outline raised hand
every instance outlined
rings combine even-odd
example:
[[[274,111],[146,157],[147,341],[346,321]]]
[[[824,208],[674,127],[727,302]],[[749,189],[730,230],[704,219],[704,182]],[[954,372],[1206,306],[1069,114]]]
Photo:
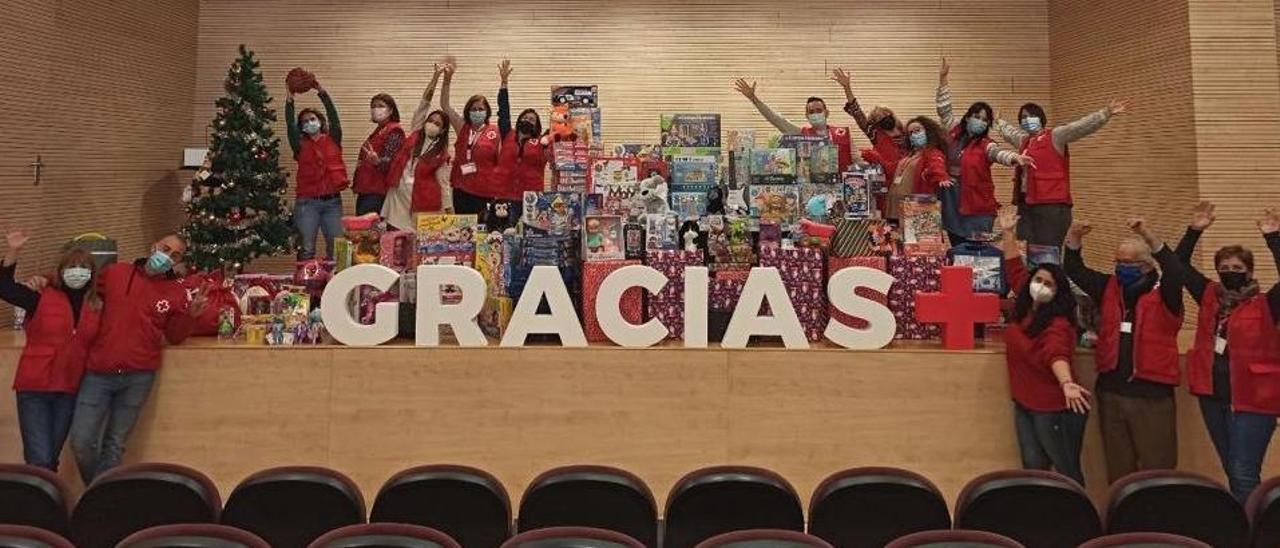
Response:
[[[1016,227],[1020,218],[1016,207],[1008,206],[1000,209],[997,216],[996,223],[997,229],[1007,235],[1012,234]]]
[[[207,308],[209,303],[207,294],[208,286],[201,286],[192,292],[191,300],[188,306],[188,314],[192,317],[199,317]]]
[[[6,233],[6,240],[9,250],[16,251],[20,249],[29,241],[31,236],[29,234],[25,229],[17,229]]]
[[[1017,165],[1021,167],[1035,169],[1036,165],[1033,158],[1031,156],[1024,154],[1019,154],[1014,157],[1013,162]]]
[[[843,88],[847,90],[851,88],[852,75],[842,68],[838,67],[833,70],[831,79],[839,84]]]
[[[950,66],[945,56],[941,58],[941,62],[939,70],[939,83],[945,85],[948,81]]]
[[[1114,116],[1125,114],[1128,110],[1130,104],[1130,100],[1124,100],[1114,99],[1108,103],[1108,109],[1111,115]]]
[[[1280,213],[1274,208],[1268,208],[1264,210],[1262,217],[1258,220],[1257,225],[1260,231],[1265,234],[1280,232]]]
[[[745,97],[754,101],[756,98],[756,91],[757,83],[753,81],[749,83],[744,79],[740,78],[734,81],[735,89]]]
[[[1141,217],[1131,217],[1126,221],[1126,225],[1131,231],[1140,236],[1144,236],[1149,234],[1149,230],[1145,223],[1145,219]]]
[[[1206,201],[1200,201],[1193,209],[1191,222],[1189,224],[1190,227],[1198,231],[1203,231],[1210,227],[1216,220],[1216,213],[1215,215],[1216,206],[1210,202]]]
[[[1088,221],[1077,221],[1072,224],[1067,233],[1067,242],[1074,243],[1076,247],[1078,247],[1083,238],[1089,234],[1093,229],[1091,225]]]
[[[509,77],[513,70],[509,61],[509,60],[504,59],[498,67],[498,69],[502,85],[504,86],[507,84]]]
[[[1071,380],[1062,384],[1063,393],[1069,408],[1074,412],[1080,414],[1087,414],[1091,408],[1089,400],[1091,396],[1091,392]]]

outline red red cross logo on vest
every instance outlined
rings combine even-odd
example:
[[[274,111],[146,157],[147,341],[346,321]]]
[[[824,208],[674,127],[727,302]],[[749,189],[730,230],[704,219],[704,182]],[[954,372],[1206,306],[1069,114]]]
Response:
[[[966,266],[948,266],[941,269],[941,293],[917,293],[915,301],[916,318],[919,322],[941,324],[943,347],[947,349],[972,349],[974,345],[974,324],[993,323],[1000,319],[999,298],[993,294],[975,294],[973,290],[973,269]]]

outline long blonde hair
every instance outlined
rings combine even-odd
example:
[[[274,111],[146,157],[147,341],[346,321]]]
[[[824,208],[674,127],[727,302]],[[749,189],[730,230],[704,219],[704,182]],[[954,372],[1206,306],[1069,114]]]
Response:
[[[91,275],[90,281],[85,285],[85,302],[96,310],[101,308],[102,300],[97,288],[97,282],[98,268],[91,254],[86,250],[79,248],[72,248],[63,254],[57,265],[56,273],[51,282],[52,286],[61,290],[66,291],[62,277],[62,272],[67,268],[74,266],[83,266],[89,268]]]

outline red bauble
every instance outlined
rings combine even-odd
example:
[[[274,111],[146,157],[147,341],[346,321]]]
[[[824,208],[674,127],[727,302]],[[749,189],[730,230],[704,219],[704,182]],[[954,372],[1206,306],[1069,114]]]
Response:
[[[317,81],[313,74],[297,66],[288,73],[285,80],[288,90],[296,94],[304,93],[316,87]]]

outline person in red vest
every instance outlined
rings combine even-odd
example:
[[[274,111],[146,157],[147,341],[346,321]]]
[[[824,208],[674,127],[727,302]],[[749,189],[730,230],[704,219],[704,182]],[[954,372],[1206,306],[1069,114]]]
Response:
[[[967,242],[976,235],[990,233],[1000,205],[995,196],[995,189],[991,168],[992,162],[1007,166],[1034,166],[1034,161],[1028,156],[1002,148],[988,136],[990,123],[994,119],[992,109],[987,102],[974,102],[958,121],[954,118],[948,78],[950,67],[945,58],[941,62],[936,103],[939,120],[945,129],[949,129],[948,173],[957,184],[944,190],[941,194],[944,221],[952,246]]]
[[[295,94],[290,90],[286,103],[285,117],[288,141],[296,163],[294,221],[301,238],[298,260],[314,259],[316,253],[316,236],[318,231],[324,234],[328,257],[333,255],[335,238],[343,235],[341,192],[349,186],[347,171],[342,155],[342,130],[336,109],[328,93],[317,83],[317,93],[327,114],[323,115],[311,108],[304,108],[295,115]]]
[[[738,78],[734,83],[736,90],[749,100],[766,119],[780,132],[787,135],[794,134],[826,136],[838,150],[838,166],[841,172],[848,170],[852,163],[851,135],[847,127],[829,126],[829,112],[825,100],[819,97],[810,97],[806,100],[805,109],[808,125],[801,127],[794,124],[778,114],[759,98],[756,92],[757,82],[748,82],[744,79]]]
[[[863,111],[852,89],[852,75],[840,67],[833,70],[832,79],[840,85],[846,97],[846,103],[843,110],[851,116],[872,145],[872,154],[863,156],[870,161],[878,164],[883,168],[886,181],[891,182],[895,179],[897,166],[901,158],[911,152],[903,125],[891,109],[881,106],[874,107],[869,115]],[[888,211],[886,194],[876,194],[877,208],[882,214]]]
[[[1040,264],[1028,272],[1023,260],[1015,234],[1017,215],[1014,208],[1008,206],[999,212],[999,227],[1003,234],[1004,276],[1016,295],[1014,309],[1004,336],[1010,388],[1014,405],[1015,427],[1023,468],[1045,470],[1053,469],[1085,485],[1080,459],[1090,402],[1091,393],[1074,380],[1073,363],[1078,328],[1076,299],[1072,293],[1066,272],[1059,265],[1048,263]]]
[[[947,171],[945,151],[948,147],[948,141],[942,128],[936,121],[922,116],[910,120],[907,125],[908,137],[911,148],[911,152],[900,159],[895,169],[895,178],[890,181],[884,218],[894,221],[899,220],[901,211],[902,199],[910,194],[924,194],[933,195],[954,184]]]
[[[508,88],[508,80],[512,71],[509,61],[504,60],[499,67],[501,85],[498,94],[498,129],[503,139],[500,157],[501,174],[508,181],[504,198],[512,203],[510,209],[513,218],[518,218],[522,211],[522,198],[525,191],[542,192],[545,188],[545,169],[552,152],[550,136],[542,129],[540,117],[535,109],[525,109],[518,115],[514,129],[511,123],[511,111]]]
[[[357,216],[381,212],[388,188],[400,177],[400,173],[392,173],[390,167],[402,145],[406,135],[400,125],[400,115],[395,99],[386,93],[373,96],[370,101],[370,119],[376,125],[361,147],[354,175],[354,190],[357,195],[355,211]]]
[[[164,343],[179,344],[189,336],[196,318],[202,314],[208,304],[205,292],[199,288],[189,291],[181,285],[173,270],[175,264],[181,262],[188,245],[177,235],[169,234],[154,242],[149,256],[129,263],[116,263],[103,268],[99,274],[97,288],[104,304],[98,334],[90,347],[86,373],[81,382],[70,432],[70,442],[83,481],[87,485],[99,474],[118,465],[125,450],[125,443],[149,395],[162,361]]]
[[[1253,252],[1239,245],[1222,246],[1213,256],[1217,280],[1210,280],[1192,265],[1194,250],[1202,234],[1215,220],[1214,205],[1202,201],[1196,208],[1191,222],[1176,251],[1186,275],[1187,290],[1200,306],[1195,339],[1187,358],[1188,381],[1191,393],[1198,396],[1202,417],[1235,497],[1243,503],[1261,481],[1261,467],[1280,414],[1280,332],[1276,321],[1280,316],[1280,284],[1274,284],[1264,292],[1256,278]],[[1257,223],[1276,265],[1280,269],[1280,213],[1268,208]]]
[[[77,392],[84,372],[88,349],[98,332],[102,301],[94,286],[96,267],[91,254],[81,249],[71,249],[60,258],[55,275],[47,286],[37,291],[16,282],[15,275],[18,253],[31,238],[25,231],[17,230],[7,233],[7,251],[0,266],[0,299],[24,311],[26,341],[15,371],[13,387],[16,393],[17,413],[25,463],[57,472],[62,448],[70,430]]]
[[[1102,273],[1086,267],[1081,254],[1082,238],[1092,230],[1088,223],[1074,223],[1067,232],[1064,267],[1071,280],[1093,300],[1100,312],[1095,359],[1099,374],[1095,389],[1109,483],[1137,470],[1177,468],[1177,446],[1174,389],[1180,382],[1179,355],[1177,337],[1183,318],[1182,292],[1184,281],[1174,253],[1149,231],[1142,219],[1131,219],[1128,226],[1137,236],[1123,240],[1116,249],[1114,273]]]
[[[432,78],[413,114],[406,141],[397,154],[391,166],[391,173],[399,173],[399,177],[394,179],[383,206],[382,215],[392,227],[412,230],[414,226],[414,215],[418,213],[439,213],[452,210],[449,182],[451,167],[447,144],[449,137],[447,115],[441,110],[430,111],[430,106],[438,82],[444,70],[438,63],[434,68]]]
[[[448,117],[450,124],[458,134],[455,144],[454,159],[451,175],[453,209],[458,214],[482,214],[490,202],[504,199],[508,192],[499,167],[501,140],[498,128],[491,122],[492,110],[489,101],[482,95],[474,95],[468,99],[461,114],[452,108],[450,101],[451,80],[457,67],[450,61],[445,61],[441,105]]]
[[[1050,128],[1043,108],[1035,103],[1028,103],[1019,108],[1019,126],[1014,126],[997,116],[996,129],[1008,143],[1033,160],[1034,166],[1019,167],[1015,171],[1013,203],[1021,207],[1021,223],[1018,236],[1029,244],[1059,247],[1072,222],[1072,198],[1070,186],[1070,158],[1068,145],[1101,129],[1112,117],[1124,114],[1128,108],[1128,101],[1113,100],[1104,108],[1066,125]]]

